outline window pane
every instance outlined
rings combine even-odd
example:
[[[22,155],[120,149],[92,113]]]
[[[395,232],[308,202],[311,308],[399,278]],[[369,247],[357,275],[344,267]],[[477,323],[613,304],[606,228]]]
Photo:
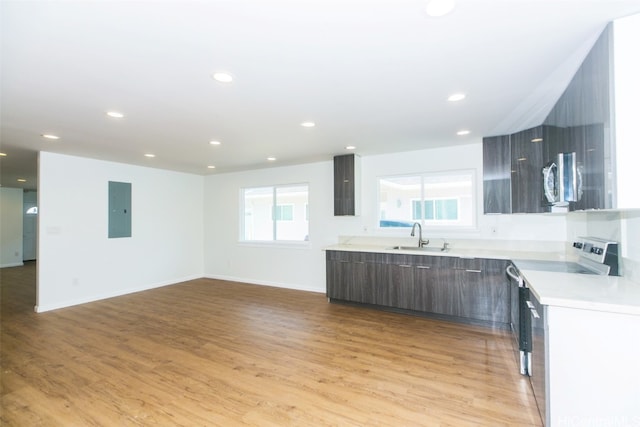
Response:
[[[426,200],[424,203],[424,207],[425,215],[424,219],[427,220],[433,220],[435,216],[434,211],[434,201],[432,200]]]
[[[267,240],[273,240],[273,221],[272,217],[273,197],[273,187],[262,187],[258,188],[252,188],[244,189],[244,231],[243,235],[245,240],[256,240],[260,241]]]
[[[384,177],[379,179],[379,227],[409,227],[416,221],[421,221],[425,226],[434,227],[475,227],[475,171],[471,170],[455,171],[421,174],[412,176],[392,177]]]
[[[379,182],[379,223],[380,227],[411,227],[417,214],[422,214],[418,212],[421,207],[414,208],[413,200],[422,200],[421,180],[421,176],[404,176],[402,177],[393,177],[381,178]]]
[[[444,199],[436,201],[436,218],[440,220],[458,220],[458,207],[457,200],[453,199]]]
[[[278,205],[277,207],[276,205],[275,218],[276,220],[280,220],[289,221],[293,220],[293,205]]]
[[[243,229],[241,233],[243,240],[251,241],[298,240],[308,240],[308,184],[285,186],[249,188],[241,190],[244,207],[244,216]]]
[[[417,221],[421,220],[422,218],[422,205],[421,200],[413,200],[412,203],[412,220]]]
[[[275,219],[275,240],[301,241],[308,240],[308,221],[305,216],[305,212],[308,202],[308,185],[294,185],[290,186],[276,187],[276,203],[279,208],[279,214]]]

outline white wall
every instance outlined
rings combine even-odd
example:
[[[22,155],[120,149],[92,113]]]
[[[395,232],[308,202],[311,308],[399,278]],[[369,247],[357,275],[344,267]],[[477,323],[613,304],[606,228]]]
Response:
[[[199,176],[70,156],[41,152],[39,158],[39,234],[37,311],[44,311],[202,277],[203,273],[203,178]],[[108,181],[130,182],[132,186],[132,238],[108,239]]]
[[[597,211],[573,212],[567,215],[567,241],[571,242],[582,236],[592,236],[619,242],[620,250],[621,275],[626,277],[633,281],[640,283],[640,209],[620,211]]]
[[[640,13],[614,21],[613,47],[614,97],[613,101],[615,122],[613,128],[615,137],[616,179],[615,206],[622,209],[640,209],[640,193],[636,186],[638,141],[640,137],[640,131],[637,124],[638,118],[638,99],[640,95],[640,82],[638,78],[640,74],[640,60],[638,56],[638,41],[640,37]]]
[[[205,178],[204,203],[205,218],[204,235],[204,270],[207,277],[217,278],[298,289],[324,291],[324,258],[323,247],[335,242],[336,237],[344,228],[330,220],[333,214],[333,175],[332,162],[320,162],[304,165],[256,170],[245,172],[211,175]],[[310,240],[296,245],[251,244],[239,243],[240,215],[240,188],[293,183],[309,183],[309,198]],[[360,221],[349,217],[346,222]]]
[[[205,234],[204,267],[205,275],[209,277],[323,292],[325,291],[325,265],[323,247],[337,243],[340,236],[371,236],[408,237],[408,231],[377,229],[377,180],[379,176],[461,169],[476,169],[478,214],[477,229],[473,231],[436,233],[428,230],[428,237],[505,240],[548,241],[564,242],[567,234],[565,215],[482,215],[482,145],[480,141],[469,145],[373,156],[361,157],[361,217],[333,217],[333,163],[329,161],[296,166],[271,168],[244,172],[212,175],[205,178],[204,200]],[[252,245],[239,243],[240,189],[244,187],[294,183],[309,182],[310,226],[310,242],[306,245],[282,247]]]
[[[640,249],[631,242],[640,232],[640,218],[629,213],[624,221],[607,213],[580,213],[565,215],[482,215],[482,145],[478,142],[463,146],[361,157],[362,215],[357,217],[333,217],[333,163],[329,161],[301,165],[213,175],[205,177],[82,158],[45,153],[40,155],[40,225],[38,312],[160,286],[203,276],[321,292],[325,292],[325,266],[323,249],[345,236],[408,238],[407,230],[377,229],[377,178],[381,176],[459,169],[476,170],[478,214],[476,230],[460,232],[425,230],[428,238],[469,239],[479,242],[559,243],[560,247],[577,235],[601,233],[603,228],[629,242],[630,260],[640,260]],[[310,241],[296,245],[275,246],[239,243],[240,211],[240,188],[247,187],[305,182],[309,184]],[[107,184],[109,180],[133,183],[133,238],[107,239]]]
[[[0,188],[0,189],[0,268],[24,265],[22,259],[23,247],[23,238],[22,234],[23,224],[23,189],[7,188]]]

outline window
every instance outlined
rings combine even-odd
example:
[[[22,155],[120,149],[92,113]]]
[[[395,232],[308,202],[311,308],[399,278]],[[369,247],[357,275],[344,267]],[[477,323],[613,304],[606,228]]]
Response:
[[[243,204],[244,219],[242,223],[241,240],[246,241],[304,241],[308,240],[309,223],[307,214],[308,208],[308,184],[303,184],[246,188],[241,190],[241,200]]]
[[[287,204],[285,205],[277,205],[275,208],[275,220],[280,221],[293,221],[293,209],[295,207],[291,204]]]
[[[446,199],[428,199],[423,201],[417,200],[412,200],[412,219],[415,221],[419,221],[423,219],[428,221],[433,220],[441,220],[456,221],[458,220],[459,198],[448,198]]]
[[[401,176],[379,178],[379,226],[384,228],[403,227],[411,227],[414,222],[420,222],[423,226],[458,228],[475,227],[475,170],[464,170]]]

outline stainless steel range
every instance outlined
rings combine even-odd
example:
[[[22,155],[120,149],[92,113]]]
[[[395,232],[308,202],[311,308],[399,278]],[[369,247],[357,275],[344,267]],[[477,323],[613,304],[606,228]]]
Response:
[[[511,327],[515,342],[516,352],[520,373],[529,376],[537,402],[545,402],[544,325],[545,310],[530,291],[526,281],[519,270],[533,270],[582,274],[619,275],[619,244],[609,240],[591,237],[579,237],[572,245],[577,257],[577,262],[526,260],[514,260],[507,268],[506,272],[510,280],[511,308]],[[538,404],[543,421],[545,418],[545,407]]]
[[[511,328],[519,350],[518,357],[520,368],[520,373],[524,375],[531,375],[531,331],[530,300],[529,289],[525,280],[518,270],[532,270],[584,274],[619,275],[619,246],[617,242],[593,237],[579,237],[572,245],[577,257],[577,262],[537,260],[516,259],[508,266],[506,272],[511,282]]]
[[[578,258],[577,262],[537,260],[512,260],[519,270],[531,270],[588,274],[610,275],[619,276],[618,243],[609,240],[592,237],[579,237],[578,240],[574,241],[572,246]]]

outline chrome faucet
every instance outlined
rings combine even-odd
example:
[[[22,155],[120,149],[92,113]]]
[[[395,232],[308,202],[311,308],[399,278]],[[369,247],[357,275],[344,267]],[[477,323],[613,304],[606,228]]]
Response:
[[[415,235],[415,230],[416,226],[418,226],[419,232],[418,247],[423,247],[428,244],[429,244],[429,240],[423,240],[422,235],[422,228],[420,223],[416,222],[413,225],[410,236],[414,237]]]

